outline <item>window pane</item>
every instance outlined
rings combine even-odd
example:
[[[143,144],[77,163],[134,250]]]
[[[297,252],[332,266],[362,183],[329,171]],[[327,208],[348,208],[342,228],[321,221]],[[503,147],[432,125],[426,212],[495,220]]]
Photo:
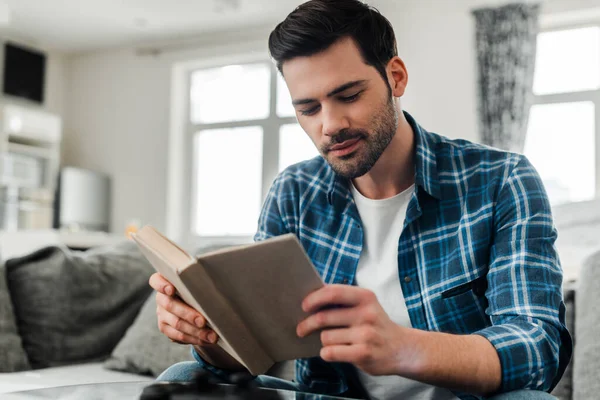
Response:
[[[567,92],[599,89],[600,85],[600,28],[596,27],[539,33],[537,41],[536,65],[533,90],[536,95]]]
[[[259,119],[263,119],[269,117],[270,103],[270,67],[266,64],[250,64],[246,65],[235,65],[195,71],[191,75],[190,103],[191,107],[190,114],[191,122],[195,124],[202,124]]]
[[[196,218],[192,225],[194,233],[201,236],[250,235],[255,234],[261,203],[263,131],[261,127],[245,127],[240,128],[199,131],[194,138],[195,181],[194,205]]]
[[[279,171],[282,171],[289,166],[298,162],[313,158],[319,154],[318,151],[312,141],[300,126],[299,124],[290,124],[281,126],[279,141]]]
[[[292,100],[289,91],[285,82],[280,73],[277,73],[277,103],[276,105],[277,115],[281,117],[292,117],[296,115],[295,110],[292,104]]]
[[[531,108],[530,118],[524,152],[539,172],[543,180],[552,204],[589,200],[595,197],[595,111],[593,102],[575,102],[571,103],[536,105]]]

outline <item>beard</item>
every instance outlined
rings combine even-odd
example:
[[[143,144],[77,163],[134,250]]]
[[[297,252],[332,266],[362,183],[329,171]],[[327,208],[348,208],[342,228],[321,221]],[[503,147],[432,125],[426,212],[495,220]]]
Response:
[[[332,137],[329,143],[321,146],[319,150],[336,174],[348,179],[354,179],[364,175],[374,166],[395,135],[398,125],[398,114],[393,101],[393,97],[390,97],[388,101],[380,106],[376,111],[371,121],[372,132],[360,129],[342,129]],[[335,145],[353,139],[361,139],[362,145],[355,151],[349,154],[337,157],[329,155],[330,148]]]

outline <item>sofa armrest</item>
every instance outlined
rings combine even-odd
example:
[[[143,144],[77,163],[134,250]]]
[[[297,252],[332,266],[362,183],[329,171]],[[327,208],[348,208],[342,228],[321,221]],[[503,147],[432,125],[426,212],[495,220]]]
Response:
[[[576,295],[575,339],[576,343],[573,362],[573,399],[587,399],[596,398],[600,390],[600,381],[597,376],[600,369],[600,341],[596,338],[600,327],[600,252],[596,252],[587,258],[582,268]]]

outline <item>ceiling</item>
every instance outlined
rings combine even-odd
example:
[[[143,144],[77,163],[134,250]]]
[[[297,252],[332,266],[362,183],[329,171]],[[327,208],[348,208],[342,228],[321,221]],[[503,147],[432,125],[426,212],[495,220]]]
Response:
[[[267,31],[305,0],[0,0],[0,37],[8,38],[46,50],[71,53],[127,46],[193,38],[208,32],[218,35],[243,30],[245,34],[253,28]],[[413,7],[429,7],[435,9],[441,5],[454,4],[463,8],[503,4],[512,0],[454,0],[452,4],[447,0],[365,0],[370,4],[380,8],[385,16],[392,12],[401,14]],[[540,1],[547,6],[549,11],[566,11],[576,8],[598,7],[598,0],[521,0],[526,1]]]
[[[302,3],[302,0],[0,0],[0,35],[22,41],[35,46],[66,53],[93,50],[161,40],[168,40],[210,32],[238,29],[276,24],[298,5]]]

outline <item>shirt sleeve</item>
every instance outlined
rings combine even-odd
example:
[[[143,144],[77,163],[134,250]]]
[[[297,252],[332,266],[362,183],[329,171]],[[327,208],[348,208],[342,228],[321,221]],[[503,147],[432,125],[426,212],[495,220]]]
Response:
[[[562,271],[554,243],[557,235],[552,218],[550,205],[540,177],[526,158],[520,155],[518,161],[503,181],[498,193],[494,219],[495,236],[490,253],[487,296],[489,306],[487,311],[493,325],[475,333],[488,339],[498,352],[502,371],[501,391],[528,389],[550,391],[560,379],[570,359],[572,352],[572,340],[565,326],[565,307],[562,297]]]
[[[281,210],[280,203],[282,198],[291,194],[284,192],[284,181],[280,175],[274,182],[269,191],[266,198],[259,218],[257,231],[254,237],[255,242],[261,241],[271,237],[282,235],[291,232],[284,220],[284,214]]]
[[[274,181],[270,189],[264,204],[259,218],[257,232],[254,237],[254,241],[259,241],[264,240],[270,237],[281,235],[287,233],[286,227],[282,220],[278,204],[278,199],[281,195],[281,182],[279,178]],[[229,381],[231,373],[226,370],[218,368],[206,362],[196,351],[192,346],[192,354],[202,368],[210,372],[222,380]]]

